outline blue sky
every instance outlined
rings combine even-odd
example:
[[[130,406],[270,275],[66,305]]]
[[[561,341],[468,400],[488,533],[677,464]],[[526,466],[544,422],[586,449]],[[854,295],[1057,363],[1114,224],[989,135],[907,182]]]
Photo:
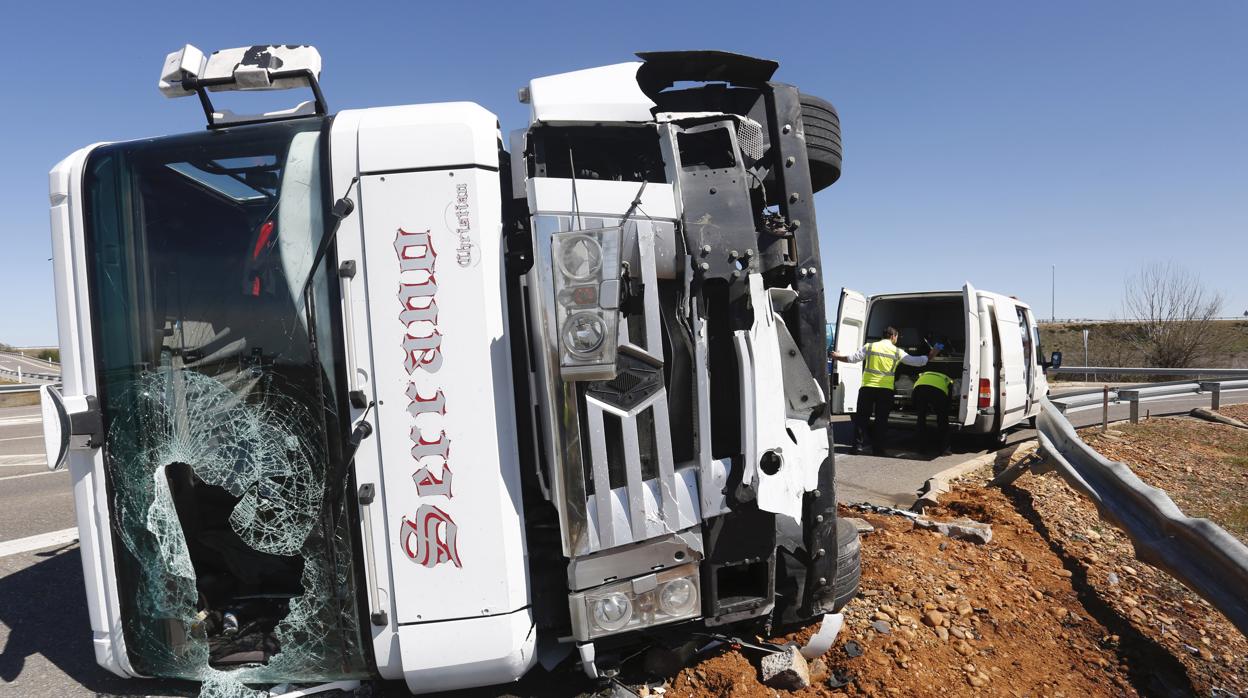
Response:
[[[845,147],[844,177],[817,198],[826,280],[832,295],[842,284],[868,293],[957,287],[963,282],[1027,299],[1046,318],[1050,313],[1050,264],[1057,264],[1057,317],[1107,317],[1120,314],[1123,279],[1152,260],[1170,260],[1199,271],[1207,284],[1227,295],[1226,315],[1248,310],[1248,103],[1248,3],[1063,2],[713,3],[374,3],[303,1],[296,3],[15,3],[6,7],[5,39],[0,52],[0,244],[6,265],[0,277],[0,341],[20,345],[56,343],[45,174],[57,161],[84,144],[201,129],[204,123],[195,99],[165,100],[155,86],[163,55],[187,42],[206,50],[261,43],[314,43],[324,56],[323,86],[332,109],[453,100],[475,100],[499,115],[505,131],[523,126],[527,110],[515,100],[516,89],[535,76],[627,60],[638,50],[717,48],[773,58],[782,63],[777,78],[833,101],[841,112]]]

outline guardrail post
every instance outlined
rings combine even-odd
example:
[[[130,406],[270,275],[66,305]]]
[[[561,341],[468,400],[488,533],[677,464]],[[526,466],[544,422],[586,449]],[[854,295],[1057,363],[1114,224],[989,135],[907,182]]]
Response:
[[[1211,409],[1215,411],[1219,410],[1220,406],[1220,400],[1221,382],[1201,382],[1200,385],[1201,389],[1211,392]]]
[[[1105,385],[1103,389],[1102,432],[1107,432],[1108,428],[1109,391],[1109,386]]]
[[[1138,424],[1139,420],[1139,402],[1137,398],[1130,401],[1130,423],[1134,424]]]

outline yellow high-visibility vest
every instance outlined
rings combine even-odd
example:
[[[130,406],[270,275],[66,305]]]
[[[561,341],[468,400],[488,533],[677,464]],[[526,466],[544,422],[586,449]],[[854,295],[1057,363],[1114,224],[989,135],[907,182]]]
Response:
[[[928,371],[920,373],[914,384],[915,388],[924,385],[935,387],[947,395],[949,394],[953,379],[943,373],[932,371]]]
[[[894,388],[894,374],[904,352],[888,339],[883,339],[867,345],[864,360],[862,387],[869,387],[882,388],[890,390]]]

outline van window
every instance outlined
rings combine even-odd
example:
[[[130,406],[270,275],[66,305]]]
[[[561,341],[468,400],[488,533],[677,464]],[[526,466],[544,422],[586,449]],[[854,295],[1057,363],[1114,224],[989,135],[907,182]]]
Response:
[[[1024,363],[1024,375],[1029,394],[1033,384],[1033,373],[1036,353],[1031,330],[1031,324],[1027,313],[1024,308],[1016,306],[1020,335],[1023,347]]]
[[[868,342],[882,338],[885,328],[892,326],[899,331],[898,346],[909,351],[927,353],[930,343],[938,342],[945,345],[944,355],[962,355],[965,351],[965,332],[963,302],[962,296],[940,296],[936,297],[878,298],[872,302],[866,333]]]

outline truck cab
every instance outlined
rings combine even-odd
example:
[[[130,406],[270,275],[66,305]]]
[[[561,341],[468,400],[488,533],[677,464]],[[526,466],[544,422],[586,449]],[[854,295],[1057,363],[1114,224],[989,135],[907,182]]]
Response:
[[[927,354],[934,345],[943,344],[943,350],[922,369],[899,365],[895,385],[895,411],[904,417],[913,414],[911,391],[920,371],[939,371],[952,378],[950,425],[964,433],[991,436],[995,442],[1008,429],[1039,414],[1040,400],[1049,390],[1043,369],[1051,364],[1044,361],[1036,319],[1029,305],[1011,296],[978,290],[968,282],[958,291],[931,291],[869,295],[842,288],[837,317],[835,351],[848,354],[882,337],[885,328],[891,326],[899,331],[898,346],[912,355]],[[855,413],[862,368],[860,364],[836,363],[833,381],[833,412],[840,414]]]
[[[167,95],[199,98],[210,128],[203,132],[84,147],[51,173],[53,245],[64,383],[44,395],[49,464],[71,469],[97,662],[120,676],[178,677],[226,686],[400,678],[416,693],[503,683],[523,676],[544,652],[600,677],[663,636],[742,626],[763,629],[813,620],[846,604],[857,585],[857,533],[836,517],[822,283],[813,193],[840,176],[839,128],[832,105],[771,79],[776,63],[718,52],[642,53],[638,61],[535,79],[520,91],[531,120],[504,144],[496,116],[473,103],[426,104],[329,112],[318,83],[320,56],[311,46],[256,46],[205,55],[189,46],[167,58],[159,86]],[[314,99],[285,111],[242,116],[212,106],[216,90],[310,88]]]

